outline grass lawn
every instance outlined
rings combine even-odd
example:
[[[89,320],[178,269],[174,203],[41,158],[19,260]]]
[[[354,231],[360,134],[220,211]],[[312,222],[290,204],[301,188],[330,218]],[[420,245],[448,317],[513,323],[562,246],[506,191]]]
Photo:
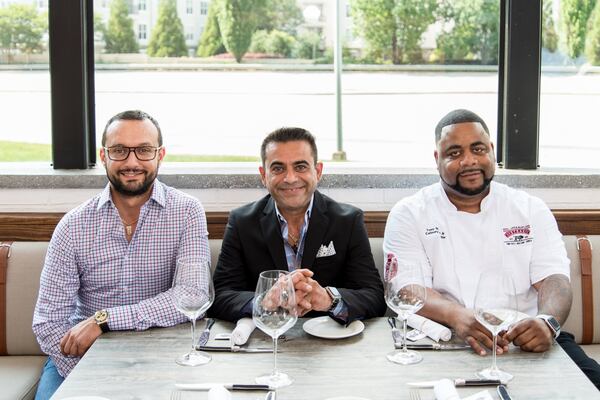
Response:
[[[36,161],[51,161],[51,144],[41,144],[20,142],[6,141],[0,140],[0,162],[13,162],[17,161],[21,162]],[[180,154],[167,154],[164,161],[169,162],[234,162],[259,161],[259,157],[249,156],[217,155],[202,155]]]

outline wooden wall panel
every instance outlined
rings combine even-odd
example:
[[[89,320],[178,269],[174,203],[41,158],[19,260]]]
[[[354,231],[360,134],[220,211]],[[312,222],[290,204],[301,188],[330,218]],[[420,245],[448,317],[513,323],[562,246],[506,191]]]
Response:
[[[25,241],[49,241],[55,227],[64,213],[0,213],[0,240]],[[600,209],[593,210],[553,210],[561,232],[565,235],[583,234],[594,235],[600,235]],[[383,237],[388,211],[367,211],[365,215],[365,223],[370,237]],[[228,218],[228,212],[207,212],[207,221],[210,238],[215,239],[222,238]]]

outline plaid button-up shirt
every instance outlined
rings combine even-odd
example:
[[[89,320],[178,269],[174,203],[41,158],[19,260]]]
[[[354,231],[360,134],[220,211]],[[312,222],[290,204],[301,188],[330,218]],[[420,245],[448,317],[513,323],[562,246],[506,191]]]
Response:
[[[67,357],[60,352],[60,340],[70,328],[102,308],[109,312],[109,329],[114,330],[143,330],[153,326],[167,327],[183,322],[188,319],[175,308],[170,292],[177,259],[186,255],[210,260],[206,219],[203,207],[198,200],[156,180],[149,200],[142,206],[136,229],[130,243],[126,239],[123,225],[111,197],[109,185],[98,195],[65,215],[57,226],[50,243],[41,277],[38,301],[34,312],[33,329],[42,350],[51,357],[61,375],[65,378],[79,361],[78,357]]]

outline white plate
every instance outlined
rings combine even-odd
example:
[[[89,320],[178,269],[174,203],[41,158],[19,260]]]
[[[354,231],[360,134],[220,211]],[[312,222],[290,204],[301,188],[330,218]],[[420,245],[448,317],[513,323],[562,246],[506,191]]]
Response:
[[[328,339],[338,339],[350,337],[361,333],[365,327],[361,320],[356,320],[345,327],[332,319],[328,315],[307,320],[303,325],[303,330],[309,334],[318,337]]]

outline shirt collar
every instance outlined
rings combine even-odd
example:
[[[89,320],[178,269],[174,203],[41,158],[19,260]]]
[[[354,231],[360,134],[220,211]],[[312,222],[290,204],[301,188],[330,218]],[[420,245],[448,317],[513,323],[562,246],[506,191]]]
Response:
[[[152,200],[158,204],[162,207],[164,207],[166,202],[166,187],[156,178],[153,185],[152,193],[149,200]],[[100,195],[97,207],[97,210],[100,210],[105,204],[109,203],[113,203],[110,188],[110,183],[108,183],[103,190]]]
[[[482,200],[480,206],[480,212],[486,211],[490,208],[496,193],[495,186],[495,182],[491,180],[488,193]],[[447,210],[456,212],[458,211],[455,205],[450,201],[446,192],[444,189],[442,180],[440,182],[439,187],[442,206]]]

